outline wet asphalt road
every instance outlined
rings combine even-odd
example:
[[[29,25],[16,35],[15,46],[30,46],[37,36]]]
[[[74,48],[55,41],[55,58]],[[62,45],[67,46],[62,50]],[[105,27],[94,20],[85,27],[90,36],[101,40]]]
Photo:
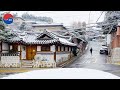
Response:
[[[103,43],[104,42],[96,41],[92,41],[89,43],[89,47],[85,54],[80,57],[72,63],[66,66],[65,68],[87,68],[100,70],[104,71],[109,72],[118,76],[120,76],[120,65],[115,65],[107,63],[107,56],[102,54],[99,54],[99,49],[100,51],[101,46]],[[89,50],[92,46],[93,50],[93,53],[92,56]]]

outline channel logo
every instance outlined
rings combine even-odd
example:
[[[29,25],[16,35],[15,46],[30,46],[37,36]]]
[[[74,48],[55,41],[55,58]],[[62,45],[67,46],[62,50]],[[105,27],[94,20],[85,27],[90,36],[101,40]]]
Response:
[[[5,14],[3,17],[3,19],[4,23],[9,24],[13,23],[13,16],[10,14]]]

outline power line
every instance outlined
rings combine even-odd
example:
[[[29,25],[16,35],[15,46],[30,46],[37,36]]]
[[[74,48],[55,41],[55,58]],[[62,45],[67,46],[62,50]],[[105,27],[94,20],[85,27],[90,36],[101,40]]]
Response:
[[[97,24],[97,22],[100,18],[102,15],[104,11],[103,10],[96,22]]]
[[[90,16],[91,12],[90,10],[89,14],[88,25],[90,22]]]

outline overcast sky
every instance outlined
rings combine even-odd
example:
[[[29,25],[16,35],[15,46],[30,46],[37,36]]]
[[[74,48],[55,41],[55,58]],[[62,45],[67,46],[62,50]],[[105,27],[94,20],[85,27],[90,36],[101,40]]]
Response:
[[[39,16],[45,16],[53,18],[53,21],[56,23],[62,23],[67,26],[71,25],[73,23],[71,22],[78,21],[82,21],[80,22],[86,21],[84,22],[88,23],[89,17],[89,15],[90,11],[13,11],[10,13],[16,13],[17,12],[20,17],[23,13],[27,12],[34,15]],[[90,18],[90,23],[95,23],[99,17],[101,13],[100,11],[91,11]],[[98,21],[99,22],[103,21],[104,17],[104,14],[102,14],[102,15]]]

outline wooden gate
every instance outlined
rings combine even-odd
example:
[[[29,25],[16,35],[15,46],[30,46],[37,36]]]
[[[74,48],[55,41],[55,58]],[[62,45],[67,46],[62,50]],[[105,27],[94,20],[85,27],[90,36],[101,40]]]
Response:
[[[36,55],[37,47],[38,46],[33,45],[35,46],[26,46],[26,59],[29,60],[33,60],[35,55]]]

